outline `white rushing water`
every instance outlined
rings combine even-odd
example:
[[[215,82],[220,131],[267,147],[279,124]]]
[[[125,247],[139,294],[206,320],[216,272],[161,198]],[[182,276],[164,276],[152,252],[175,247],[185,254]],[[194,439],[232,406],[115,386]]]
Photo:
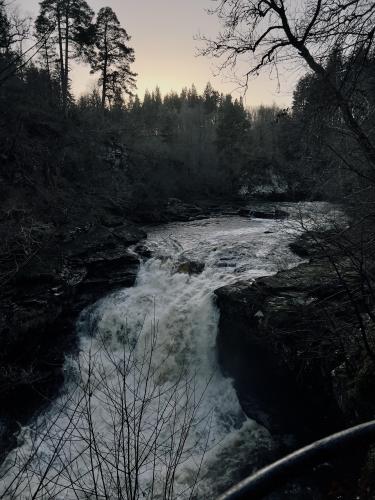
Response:
[[[257,457],[273,449],[274,444],[268,431],[243,414],[231,380],[221,374],[217,363],[215,346],[219,316],[213,293],[215,289],[242,279],[254,279],[294,265],[300,260],[287,249],[293,232],[290,222],[251,219],[233,216],[148,228],[147,246],[152,249],[153,257],[142,262],[135,286],[110,295],[85,311],[78,322],[80,349],[78,356],[67,359],[65,364],[66,382],[62,393],[45,414],[20,433],[18,449],[11,452],[1,469],[0,484],[1,498],[81,499],[86,498],[190,498],[209,499],[238,479],[239,470],[257,465]],[[206,266],[200,274],[192,275],[178,271],[180,263],[197,260]]]

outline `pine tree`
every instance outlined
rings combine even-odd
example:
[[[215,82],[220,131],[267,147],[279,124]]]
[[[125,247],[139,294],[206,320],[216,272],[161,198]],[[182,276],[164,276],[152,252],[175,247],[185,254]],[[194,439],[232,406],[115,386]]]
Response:
[[[35,24],[36,31],[39,37],[48,37],[57,48],[60,85],[63,107],[66,111],[69,94],[69,84],[70,60],[80,58],[85,54],[84,47],[87,40],[86,33],[90,31],[91,27],[91,22],[94,14],[85,0],[42,0],[40,3],[40,13]]]
[[[220,163],[222,170],[226,177],[228,185],[233,193],[235,192],[239,181],[241,172],[248,156],[247,145],[248,147],[248,134],[251,125],[249,116],[241,101],[233,100],[230,94],[222,98],[219,110],[217,129],[217,147],[220,158]]]
[[[36,21],[35,25],[36,29],[37,37],[40,41],[41,47],[39,54],[39,59],[43,68],[47,73],[50,83],[52,80],[52,73],[54,72],[55,64],[57,57],[56,47],[53,41],[49,35],[50,30],[50,26],[48,21],[45,17],[39,16]]]
[[[130,95],[135,87],[135,80],[136,74],[130,70],[130,64],[134,62],[134,50],[126,44],[131,39],[125,29],[121,27],[119,20],[113,10],[109,7],[101,8],[97,17],[95,28],[95,37],[94,50],[91,52],[90,61],[92,69],[92,73],[100,72],[100,84],[102,88],[102,106],[105,107],[107,101],[110,103],[119,100],[124,92]]]
[[[207,114],[213,113],[217,108],[219,101],[220,97],[219,92],[215,91],[212,86],[210,82],[208,82],[206,86],[203,94],[204,108]]]
[[[8,51],[9,45],[8,41],[9,37],[10,25],[5,8],[5,4],[4,0],[0,0],[0,56],[6,56]]]

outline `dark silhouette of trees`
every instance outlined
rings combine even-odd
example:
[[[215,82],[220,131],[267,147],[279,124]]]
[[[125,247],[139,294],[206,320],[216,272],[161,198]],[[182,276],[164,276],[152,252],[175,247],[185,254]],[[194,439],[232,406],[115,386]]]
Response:
[[[232,185],[232,191],[235,192],[236,188],[240,188],[238,180],[244,172],[247,163],[249,159],[249,140],[250,122],[249,115],[244,108],[242,101],[237,100],[233,101],[231,96],[227,94],[221,101],[218,114],[217,133],[217,146],[220,158],[220,167],[223,171],[223,174]]]
[[[130,96],[135,88],[135,80],[136,74],[130,70],[130,64],[135,61],[134,50],[127,45],[130,39],[130,37],[124,28],[122,28],[116,15],[110,7],[106,7],[99,10],[95,26],[94,42],[90,57],[90,61],[93,73],[100,72],[100,84],[102,88],[102,106],[105,107],[106,103],[121,102],[121,98],[123,91]]]
[[[138,144],[139,149],[144,150],[151,148],[154,153],[161,154],[173,162],[178,162],[172,173],[162,167],[156,172],[150,172],[144,182],[153,178],[159,185],[163,185],[164,196],[191,197],[199,193],[206,194],[225,193],[230,196],[236,195],[249,162],[250,122],[249,115],[241,100],[233,100],[230,95],[225,96],[214,90],[211,84],[208,84],[201,95],[194,85],[190,88],[183,89],[180,94],[173,92],[162,98],[158,88],[151,92],[146,91],[143,101],[135,100],[129,104],[128,111],[134,130],[142,131],[133,144]],[[149,189],[155,194],[159,189]],[[157,181],[153,176],[157,174]],[[148,144],[143,144],[144,139]]]
[[[10,11],[6,12],[6,5],[4,0],[0,4],[0,52],[7,57],[22,54],[22,44],[26,41],[30,34],[30,19],[27,17],[22,17],[15,11]]]
[[[30,26],[31,20],[27,17],[21,17],[17,11],[11,11],[7,9],[5,1],[0,1],[0,86],[14,75],[16,71],[20,71],[31,59],[28,54],[35,48],[33,46],[24,52],[23,45],[30,35]]]
[[[8,48],[8,40],[9,36],[10,26],[9,20],[6,14],[5,9],[4,0],[0,0],[0,47],[1,55],[3,56],[7,54]]]
[[[375,169],[375,147],[355,111],[352,99],[353,85],[347,85],[347,76],[342,74],[338,81],[329,72],[326,63],[334,48],[339,48],[344,56],[364,61],[373,47],[375,32],[374,24],[375,18],[375,4],[369,0],[338,2],[331,0],[306,0],[300,3],[289,0],[239,0],[217,0],[217,7],[213,11],[226,27],[215,40],[204,39],[208,43],[202,53],[223,58],[222,67],[235,65],[239,57],[249,53],[253,58],[246,76],[246,83],[250,76],[258,74],[263,68],[294,59],[302,59],[317,76],[330,94],[333,102],[340,110],[344,124],[353,136],[371,168]],[[351,84],[356,80],[352,78]]]
[[[70,77],[70,60],[77,59],[84,55],[84,46],[87,40],[87,31],[90,30],[92,20],[94,13],[85,0],[42,0],[40,3],[40,13],[36,21],[35,26],[37,34],[42,40],[46,40],[43,44],[46,50],[47,39],[52,40],[56,47],[57,54],[62,103],[64,110],[66,110],[69,97]]]

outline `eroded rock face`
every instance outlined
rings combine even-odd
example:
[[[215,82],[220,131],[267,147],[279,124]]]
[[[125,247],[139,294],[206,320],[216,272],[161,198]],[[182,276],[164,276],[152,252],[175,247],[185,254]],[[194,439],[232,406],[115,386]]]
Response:
[[[77,315],[84,307],[114,289],[133,285],[138,271],[139,261],[136,255],[129,251],[129,247],[146,236],[144,232],[129,224],[123,224],[115,229],[97,225],[63,236],[56,236],[20,270],[12,281],[8,283],[0,298],[0,406],[4,415],[0,415],[4,422],[15,422],[14,415],[20,420],[27,417],[42,403],[43,399],[53,396],[62,381],[62,366],[64,362],[65,353],[75,347],[74,323]],[[4,424],[0,444],[5,445],[12,429]]]
[[[299,445],[375,417],[375,402],[373,397],[375,374],[373,364],[366,354],[358,329],[352,326],[348,336],[348,325],[353,325],[354,311],[342,282],[328,260],[319,257],[290,270],[283,271],[273,276],[258,279],[253,282],[242,282],[227,286],[216,291],[217,301],[221,314],[217,343],[220,363],[226,373],[234,378],[236,388],[244,410],[251,417],[264,424],[272,433],[283,434],[291,432],[296,435]],[[362,450],[345,462],[345,457],[340,457],[336,472],[338,480],[342,482],[347,473],[354,491],[359,477],[361,464],[366,463]],[[345,277],[354,287],[357,277],[343,260],[340,265]],[[361,303],[356,305],[361,311]],[[353,464],[358,464],[357,470]]]
[[[139,209],[132,219],[138,222],[149,224],[156,224],[179,221],[183,222],[191,220],[196,220],[204,218],[208,216],[203,209],[195,204],[190,203],[186,203],[176,198],[170,198],[165,205],[156,206],[152,209],[147,209],[145,210]]]
[[[259,395],[264,401],[266,413],[282,415],[289,404],[298,413],[305,404],[321,422],[316,426],[329,431],[330,422],[336,425],[340,416],[339,406],[335,400],[332,379],[332,371],[344,361],[342,351],[338,350],[340,339],[331,339],[328,343],[325,319],[318,305],[323,303],[338,315],[348,314],[347,305],[339,303],[346,293],[334,272],[327,262],[318,261],[303,264],[293,269],[281,272],[274,276],[257,279],[254,283],[242,282],[216,290],[217,300],[221,312],[220,329],[218,344],[221,362],[226,370],[238,378],[238,384],[242,391],[255,384],[252,380],[258,380],[261,392],[263,381],[270,385],[265,391],[278,393],[274,399]],[[238,357],[241,368],[237,374],[233,356]],[[335,297],[334,303],[328,304],[330,297]],[[253,416],[259,418],[257,409]],[[302,404],[298,399],[307,400]]]
[[[281,369],[295,377],[299,376],[298,385],[307,391],[312,391],[320,401],[327,400],[324,405],[327,409],[334,402],[332,379],[332,371],[344,361],[342,351],[337,349],[341,339],[327,338],[326,322],[319,305],[325,304],[325,308],[343,320],[345,315],[350,313],[345,299],[345,291],[339,279],[327,262],[320,260],[303,264],[293,269],[281,272],[274,276],[257,279],[254,283],[242,282],[219,289],[216,293],[221,313],[219,347],[235,343],[243,346],[248,350],[253,348],[263,352],[274,360]],[[222,357],[224,365],[228,364],[226,353],[226,349],[222,349]]]

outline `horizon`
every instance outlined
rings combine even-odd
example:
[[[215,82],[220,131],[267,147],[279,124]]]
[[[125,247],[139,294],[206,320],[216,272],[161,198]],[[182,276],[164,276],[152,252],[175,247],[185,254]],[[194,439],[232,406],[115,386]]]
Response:
[[[147,90],[151,92],[158,86],[163,96],[172,91],[178,93],[185,87],[190,88],[193,83],[201,94],[209,81],[219,93],[230,94],[235,98],[243,97],[246,107],[270,106],[274,104],[283,108],[291,106],[294,87],[300,76],[300,71],[284,71],[279,83],[278,76],[264,73],[250,81],[246,93],[239,83],[241,74],[245,73],[247,65],[243,62],[237,76],[228,71],[219,73],[215,66],[215,61],[207,57],[197,56],[198,48],[204,46],[195,38],[200,34],[215,36],[221,27],[215,16],[210,16],[206,11],[212,4],[212,0],[191,0],[188,5],[180,0],[160,0],[157,9],[149,9],[150,0],[141,0],[135,5],[130,6],[130,0],[89,0],[88,4],[97,13],[100,8],[108,5],[116,12],[121,24],[128,32],[131,37],[130,46],[134,47],[136,60],[132,67],[137,74],[137,88],[135,93],[142,99]],[[98,77],[91,75],[87,64],[75,63],[72,67],[72,83],[73,93],[78,97],[90,91],[95,85]],[[17,0],[15,3],[22,14],[30,14],[34,19],[38,12],[39,0]],[[185,21],[178,23],[177,19]]]

